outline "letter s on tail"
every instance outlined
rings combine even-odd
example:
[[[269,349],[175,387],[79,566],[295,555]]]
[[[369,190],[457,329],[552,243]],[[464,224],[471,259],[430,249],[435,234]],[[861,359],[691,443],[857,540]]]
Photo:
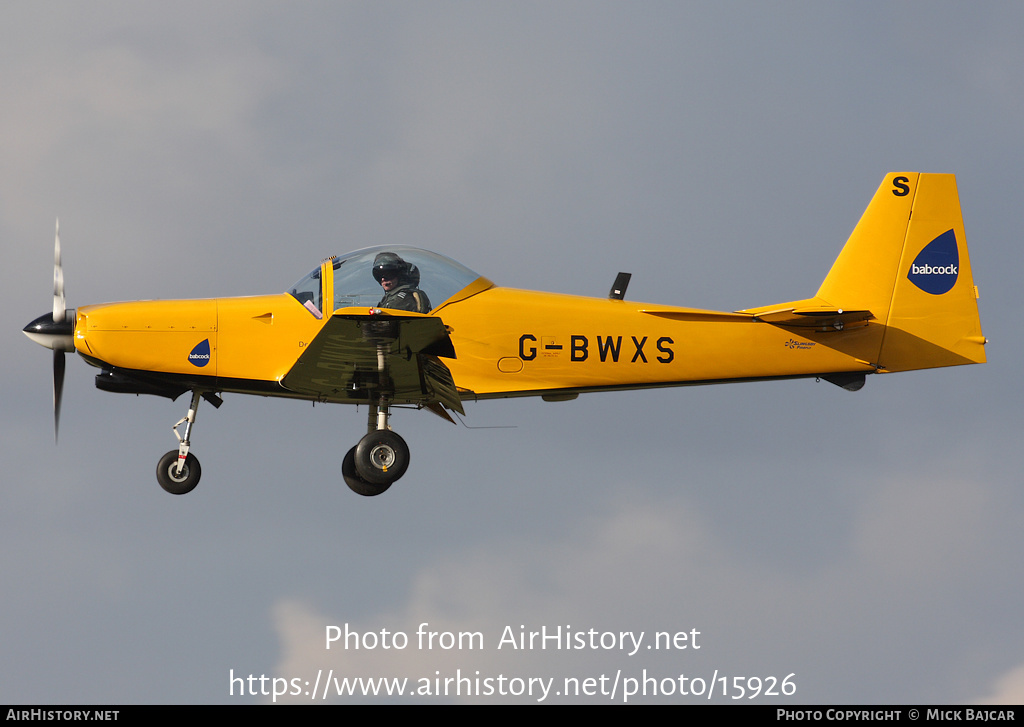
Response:
[[[815,297],[838,309],[871,311],[874,318],[872,332],[866,353],[881,371],[899,371],[986,362],[983,338],[955,178],[953,174],[894,173],[887,175]]]

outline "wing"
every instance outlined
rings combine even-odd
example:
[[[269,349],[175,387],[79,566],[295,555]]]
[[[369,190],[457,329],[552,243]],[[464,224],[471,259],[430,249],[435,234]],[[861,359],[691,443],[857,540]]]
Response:
[[[294,365],[281,381],[282,386],[291,391],[316,397],[320,401],[357,403],[375,401],[383,395],[396,404],[414,404],[438,410],[438,403],[460,413],[464,413],[451,373],[438,357],[455,358],[455,352],[447,329],[439,317],[392,310],[367,313],[365,308],[348,308],[337,311],[307,346]]]

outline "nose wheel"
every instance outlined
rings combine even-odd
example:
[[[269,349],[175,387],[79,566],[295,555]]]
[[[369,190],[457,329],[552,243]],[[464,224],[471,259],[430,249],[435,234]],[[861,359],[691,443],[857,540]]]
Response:
[[[173,450],[166,453],[159,461],[156,473],[158,482],[165,491],[171,494],[182,495],[192,491],[197,485],[201,476],[201,468],[198,459],[192,454],[187,454],[183,465],[179,468],[178,464],[179,456],[178,450]]]

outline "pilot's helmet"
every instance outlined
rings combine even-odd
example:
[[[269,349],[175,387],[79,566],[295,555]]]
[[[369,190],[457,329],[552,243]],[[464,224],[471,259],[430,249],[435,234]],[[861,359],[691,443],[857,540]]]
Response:
[[[372,273],[375,281],[378,283],[383,279],[397,278],[400,282],[408,282],[411,270],[416,268],[396,254],[391,252],[382,252],[377,254],[373,262]]]

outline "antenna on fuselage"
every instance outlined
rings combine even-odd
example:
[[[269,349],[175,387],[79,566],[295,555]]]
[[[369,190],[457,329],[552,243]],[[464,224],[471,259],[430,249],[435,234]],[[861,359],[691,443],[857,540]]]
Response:
[[[611,300],[623,300],[627,288],[631,278],[631,273],[619,272],[616,277],[608,296]]]

